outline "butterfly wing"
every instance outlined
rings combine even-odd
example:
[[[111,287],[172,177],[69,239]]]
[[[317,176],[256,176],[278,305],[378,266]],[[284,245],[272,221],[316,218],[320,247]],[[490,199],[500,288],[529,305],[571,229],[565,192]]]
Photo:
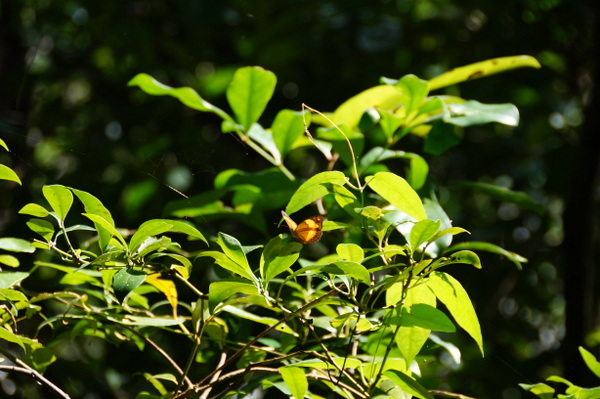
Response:
[[[297,227],[298,225],[293,221],[289,215],[283,211],[281,211],[282,216],[287,224],[289,229],[293,232]]]
[[[303,244],[309,244],[317,242],[321,239],[322,235],[322,228],[324,217],[319,215],[311,217],[298,224],[296,228],[292,231],[292,235],[299,241]]]

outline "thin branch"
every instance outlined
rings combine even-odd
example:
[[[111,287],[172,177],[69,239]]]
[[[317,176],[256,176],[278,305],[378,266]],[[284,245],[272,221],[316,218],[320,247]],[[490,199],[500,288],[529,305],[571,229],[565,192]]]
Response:
[[[437,395],[441,395],[447,397],[462,399],[477,399],[472,397],[456,393],[449,392],[440,390],[429,390],[429,392]]]
[[[16,361],[24,367],[20,367],[11,365],[0,365],[0,370],[14,371],[29,375],[33,378],[37,380],[40,384],[45,385],[54,391],[58,396],[66,399],[70,399],[69,395],[42,375],[37,371],[32,368],[25,363],[17,359]]]

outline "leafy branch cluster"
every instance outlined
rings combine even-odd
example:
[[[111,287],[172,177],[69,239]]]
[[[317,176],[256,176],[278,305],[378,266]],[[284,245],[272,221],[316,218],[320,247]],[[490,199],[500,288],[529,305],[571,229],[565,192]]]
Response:
[[[431,95],[431,91],[468,80],[520,67],[540,67],[534,58],[522,56],[490,60],[456,69],[428,81],[409,74],[397,80],[383,78],[381,84],[352,97],[330,113],[322,113],[304,105],[301,111],[281,110],[267,129],[258,122],[275,90],[276,75],[259,67],[239,68],[228,87],[227,98],[231,114],[208,102],[190,87],[171,88],[142,73],[128,83],[151,95],[169,95],[198,111],[213,113],[222,119],[222,132],[234,134],[274,167],[255,174],[233,169],[219,173],[210,192],[168,204],[166,211],[173,219],[151,219],[132,231],[119,228],[100,199],[87,192],[57,184],[42,188],[47,204],[30,203],[19,211],[30,218],[26,225],[38,236],[34,243],[14,238],[1,238],[0,249],[39,253],[32,269],[25,271],[3,271],[0,277],[2,299],[0,337],[13,345],[13,349],[0,348],[15,371],[28,372],[65,397],[69,395],[43,378],[44,371],[58,361],[54,349],[61,341],[83,336],[98,337],[112,344],[130,343],[141,350],[149,347],[165,360],[165,371],[158,374],[142,373],[154,390],[139,393],[137,398],[228,397],[273,388],[295,398],[318,398],[331,392],[346,398],[433,398],[433,393],[460,398],[460,394],[428,390],[419,381],[422,370],[417,360],[433,355],[442,347],[460,363],[460,351],[446,339],[459,326],[471,336],[483,354],[483,340],[474,307],[461,284],[443,269],[448,265],[463,264],[482,267],[476,251],[487,251],[505,256],[519,268],[526,259],[490,243],[471,241],[453,243],[455,236],[469,232],[453,223],[435,197],[436,187],[428,178],[429,166],[423,155],[396,149],[408,134],[422,137],[424,152],[435,156],[460,143],[463,127],[491,122],[516,126],[519,112],[512,104],[485,104],[452,96]],[[269,211],[285,209],[291,215],[313,204],[327,219],[322,226],[325,236],[319,245],[323,255],[313,256],[286,233],[244,244],[233,235],[221,232],[209,239],[191,222],[233,216],[252,230],[268,235]],[[289,153],[312,149],[323,155],[327,167],[302,183],[284,163]],[[59,290],[34,292],[23,287],[22,282],[35,273],[50,269],[61,274]],[[471,187],[504,200],[535,208],[536,204],[521,193],[470,182]],[[180,339],[187,355],[183,363],[154,337],[159,334]],[[390,169],[387,162],[398,159],[408,162],[404,178]],[[0,261],[7,267],[20,267],[18,257],[4,254]],[[82,207],[83,222],[75,222],[74,206]],[[19,325],[38,322],[29,335]]]

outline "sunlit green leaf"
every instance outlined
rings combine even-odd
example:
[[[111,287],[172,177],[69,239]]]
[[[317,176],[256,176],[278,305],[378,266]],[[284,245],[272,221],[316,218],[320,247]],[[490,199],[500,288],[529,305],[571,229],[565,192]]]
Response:
[[[405,75],[395,84],[401,91],[401,102],[404,107],[405,111],[407,117],[416,114],[423,103],[427,95],[429,90],[427,81],[420,79],[414,75]]]
[[[20,209],[18,213],[28,215],[44,218],[50,214],[48,210],[42,206],[38,204],[33,203],[29,203]]]
[[[118,299],[122,302],[126,295],[131,291],[136,288],[143,283],[146,278],[146,273],[140,270],[133,269],[127,268],[121,268],[113,277],[112,286]]]
[[[3,271],[0,275],[0,289],[6,288],[10,288],[18,284],[30,275],[28,272],[11,272]]]
[[[17,174],[11,169],[5,165],[1,164],[0,165],[0,180],[6,180],[15,182],[19,184],[19,185],[23,185]]]
[[[518,269],[522,271],[522,263],[526,263],[527,259],[513,252],[508,251],[503,248],[491,243],[486,242],[472,241],[467,241],[458,243],[446,249],[445,253],[448,253],[459,250],[469,250],[484,251],[492,253],[499,255],[504,256],[512,262],[513,262]]]
[[[589,369],[591,371],[599,378],[600,378],[600,362],[598,362],[596,358],[593,354],[582,347],[578,347],[579,351],[586,365]]]
[[[227,99],[238,121],[246,131],[256,122],[262,114],[273,94],[277,80],[275,74],[260,67],[243,67],[236,71],[226,93]]]
[[[293,147],[295,142],[304,135],[305,123],[310,125],[311,113],[306,113],[298,112],[286,109],[282,109],[276,116],[271,127],[273,139],[282,157],[284,157]]]
[[[336,251],[341,258],[345,260],[354,262],[358,263],[362,263],[364,256],[364,250],[359,246],[355,244],[337,244]]]
[[[175,98],[182,102],[185,105],[196,110],[206,112],[212,112],[218,115],[225,120],[233,121],[230,116],[220,109],[202,98],[196,91],[189,87],[173,88],[159,82],[149,75],[141,72],[128,82],[128,86],[137,86],[149,95],[167,95]]]
[[[298,334],[285,323],[280,323],[280,320],[272,318],[260,316],[238,308],[230,305],[227,305],[222,309],[227,312],[242,318],[249,320],[265,325],[269,326],[273,326],[277,325],[274,330],[277,331],[296,336]]]
[[[286,366],[279,369],[281,375],[284,381],[290,390],[294,399],[303,399],[308,390],[308,381],[304,371],[302,368],[291,366]]]
[[[457,323],[474,339],[483,355],[483,342],[479,322],[475,310],[467,293],[458,281],[448,274],[441,272],[432,272],[427,282],[427,286],[435,295],[447,308]]]
[[[362,115],[367,108],[380,108],[386,110],[395,108],[400,104],[401,96],[401,91],[393,86],[387,85],[380,85],[368,89],[354,96],[347,100],[336,109],[331,118],[332,122],[336,124],[344,123],[350,127],[356,127],[358,124]]]
[[[259,293],[256,285],[245,280],[222,280],[211,283],[209,287],[209,307],[212,312],[217,305],[225,301],[236,293],[247,295],[255,295]]]
[[[426,213],[420,198],[417,194],[404,179],[390,172],[380,172],[369,178],[366,179],[368,186],[374,191],[386,200],[393,206],[416,219],[417,221],[426,219]]]
[[[268,282],[278,275],[291,267],[295,263],[299,256],[299,252],[302,247],[301,243],[291,242],[284,245],[280,236],[277,236],[268,242],[264,249],[261,257],[260,266],[261,276]]]
[[[382,373],[387,377],[395,383],[399,387],[405,392],[422,399],[434,399],[434,397],[430,394],[428,390],[421,385],[413,378],[397,370],[389,370]]]
[[[537,60],[531,56],[521,55],[519,56],[514,56],[495,58],[471,64],[453,69],[429,80],[430,90],[434,90],[459,83],[464,81],[476,79],[513,69],[525,67],[532,67],[538,69],[542,67]]]
[[[30,245],[32,244],[29,241],[18,238],[10,237],[4,237],[0,239],[0,249],[13,252],[29,253],[33,253],[36,249]]]
[[[285,210],[287,214],[291,214],[319,199],[323,197],[329,193],[329,186],[335,185],[342,186],[346,183],[346,178],[342,172],[336,171],[320,172],[309,179],[299,187],[290,200]]]
[[[274,140],[274,138],[271,132],[266,130],[260,125],[255,123],[249,129],[247,133],[250,138],[261,145],[272,157],[276,165],[280,165],[282,162],[282,156]]]
[[[441,224],[441,220],[433,221],[428,219],[424,219],[414,224],[411,230],[410,235],[410,245],[413,251],[415,251],[424,243],[431,239],[437,233],[439,229]]]
[[[49,203],[51,207],[56,214],[57,218],[61,224],[63,223],[73,203],[73,195],[71,191],[67,188],[61,185],[50,185],[48,186],[44,186],[42,189],[44,196]]]

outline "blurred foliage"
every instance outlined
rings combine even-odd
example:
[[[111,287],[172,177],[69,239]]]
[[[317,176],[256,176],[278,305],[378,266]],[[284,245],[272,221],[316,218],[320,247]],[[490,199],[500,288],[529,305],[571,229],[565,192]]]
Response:
[[[171,2],[164,0],[105,2],[25,0],[0,4],[0,135],[12,152],[0,154],[0,163],[15,169],[26,188],[0,181],[0,235],[26,236],[23,218],[15,218],[17,208],[41,192],[41,185],[58,183],[93,193],[110,209],[133,226],[146,219],[159,217],[166,203],[182,197],[172,188],[191,196],[209,189],[215,175],[224,169],[261,170],[267,165],[231,135],[221,136],[216,116],[190,111],[176,101],[150,97],[125,85],[138,72],[145,72],[172,86],[191,86],[218,106],[225,106],[223,92],[237,66],[259,65],[275,72],[279,81],[274,98],[266,110],[267,119],[281,108],[300,109],[302,102],[323,111],[334,110],[342,100],[376,83],[381,75],[395,79],[409,72],[428,79],[454,67],[494,57],[530,53],[543,64],[543,70],[527,70],[449,88],[445,92],[486,102],[514,102],[522,114],[519,128],[493,125],[468,129],[462,145],[430,161],[430,173],[445,184],[465,180],[495,184],[527,193],[546,206],[543,215],[494,199],[476,190],[439,193],[441,203],[457,225],[468,226],[474,240],[488,240],[530,258],[531,262],[522,272],[512,271],[494,255],[482,260],[484,271],[458,270],[454,273],[472,296],[481,319],[487,358],[464,352],[462,370],[444,377],[452,389],[472,396],[518,398],[517,382],[537,381],[560,369],[555,352],[564,333],[564,306],[559,249],[563,236],[561,216],[576,162],[574,150],[591,84],[589,51],[592,16],[584,4],[563,0],[489,1],[411,0],[385,1],[277,1]],[[108,382],[112,395],[119,397],[119,386],[126,384],[137,360],[126,353],[109,353],[103,343],[92,340],[66,345],[63,352],[65,378],[84,373],[98,379],[82,389],[99,390]],[[205,227],[217,231],[237,231],[237,221],[222,221]],[[308,153],[299,155],[296,168],[320,162]],[[74,360],[87,360],[90,370],[84,370]],[[309,177],[316,169],[305,168],[301,173]]]

